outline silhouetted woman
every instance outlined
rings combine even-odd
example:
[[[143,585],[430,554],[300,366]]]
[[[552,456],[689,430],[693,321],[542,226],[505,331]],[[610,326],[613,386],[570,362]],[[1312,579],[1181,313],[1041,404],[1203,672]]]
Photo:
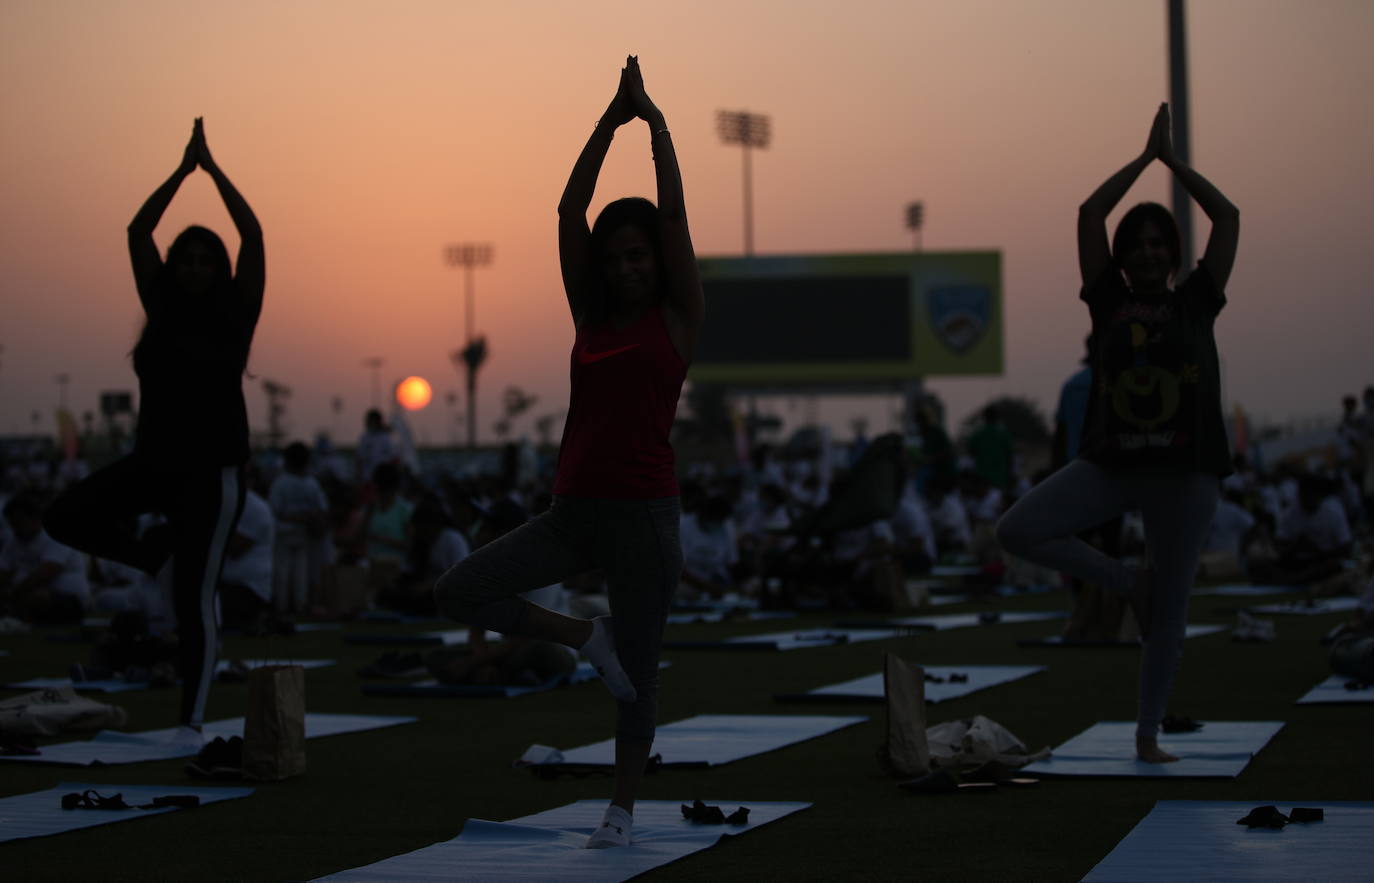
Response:
[[[240,473],[249,456],[249,434],[241,381],[262,303],[265,270],[261,228],[251,209],[211,157],[199,118],[178,169],[146,201],[127,228],[135,286],[147,319],[132,356],[140,392],[135,451],[68,489],[51,507],[46,523],[51,536],[88,553],[158,573],[171,554],[171,577],[180,648],[183,689],[179,720],[185,729],[200,731],[215,661],[216,635],[214,596],[226,549],[231,542],[245,493]],[[192,225],[175,238],[164,262],[151,235],[181,183],[198,165],[212,177],[242,241],[233,270],[223,241],[208,229]],[[150,530],[140,538],[125,527],[131,514],[157,512],[166,517],[166,530]]]
[[[501,632],[561,643],[587,654],[619,702],[616,732],[615,793],[602,823],[586,845],[593,847],[628,845],[634,798],[654,737],[658,662],[666,615],[681,571],[680,510],[669,431],[703,314],[704,302],[685,214],[679,170],[664,117],[646,95],[637,60],[631,57],[622,71],[619,88],[575,164],[559,205],[559,245],[563,282],[577,333],[571,355],[571,400],[561,445],[551,509],[527,524],[476,551],[437,582],[439,609],[463,622]],[[658,205],[634,197],[607,205],[589,231],[586,219],[599,171],[616,129],[637,117],[647,122],[657,178]],[[612,616],[589,621],[560,615],[519,598],[518,594],[594,568],[605,570]]]
[[[1159,726],[1182,653],[1188,599],[1200,552],[1217,502],[1219,479],[1232,471],[1221,410],[1219,371],[1213,329],[1236,253],[1239,225],[1237,209],[1210,183],[1174,156],[1167,104],[1160,106],[1143,153],[1100,186],[1079,209],[1078,248],[1083,288],[1081,296],[1091,311],[1093,387],[1079,456],[1024,496],[1002,517],[996,533],[1005,548],[1013,554],[1125,594],[1137,616],[1144,642],[1139,689],[1136,748],[1139,759],[1159,763],[1178,759],[1158,747]],[[1197,268],[1175,288],[1169,287],[1180,269],[1180,238],[1173,216],[1161,205],[1144,202],[1125,213],[1108,248],[1105,219],[1147,165],[1157,158],[1169,168],[1213,222],[1208,244]],[[1143,513],[1151,567],[1134,570],[1092,548],[1074,535],[1133,509]]]

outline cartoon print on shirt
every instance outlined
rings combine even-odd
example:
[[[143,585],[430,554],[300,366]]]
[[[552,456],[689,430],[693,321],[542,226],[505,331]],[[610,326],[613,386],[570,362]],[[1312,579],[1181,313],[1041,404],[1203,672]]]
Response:
[[[1123,450],[1151,447],[1167,447],[1183,441],[1175,430],[1156,431],[1168,425],[1178,413],[1180,402],[1180,385],[1197,383],[1199,372],[1197,364],[1184,364],[1177,375],[1156,365],[1148,364],[1147,344],[1159,341],[1159,332],[1151,334],[1141,322],[1134,321],[1128,324],[1133,354],[1132,365],[1104,384],[1114,412],[1125,423],[1141,431],[1137,433],[1118,433],[1118,443]]]

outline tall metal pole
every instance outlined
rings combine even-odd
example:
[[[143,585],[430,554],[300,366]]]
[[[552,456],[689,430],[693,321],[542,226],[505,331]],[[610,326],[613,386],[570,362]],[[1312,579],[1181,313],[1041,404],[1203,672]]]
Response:
[[[484,243],[463,243],[446,246],[445,253],[446,261],[451,265],[463,267],[465,275],[465,347],[453,355],[455,363],[462,362],[466,371],[468,448],[475,448],[477,423],[476,408],[476,373],[487,354],[485,338],[474,338],[475,311],[474,274],[475,267],[488,265],[492,259],[492,246]]]
[[[1189,114],[1189,94],[1187,72],[1187,53],[1184,0],[1168,0],[1168,18],[1170,93],[1174,154],[1184,166],[1191,166]],[[1175,176],[1173,180],[1172,199],[1173,212],[1178,223],[1181,244],[1180,265],[1184,273],[1193,267],[1194,241],[1191,200],[1181,181]]]
[[[740,144],[743,148],[744,226],[745,256],[753,256],[752,170],[750,152],[753,147],[767,148],[770,138],[770,120],[769,116],[741,111],[737,112],[719,110],[717,114],[717,130],[724,144]]]

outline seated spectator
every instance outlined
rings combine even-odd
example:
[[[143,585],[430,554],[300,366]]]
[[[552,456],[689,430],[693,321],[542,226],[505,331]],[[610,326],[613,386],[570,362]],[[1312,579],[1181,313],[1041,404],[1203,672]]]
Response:
[[[684,510],[681,520],[681,540],[683,555],[682,585],[702,594],[718,597],[732,590],[735,583],[733,569],[739,562],[738,548],[729,502],[722,496],[713,496],[706,499],[692,511]]]
[[[933,525],[919,497],[909,491],[903,494],[892,517],[888,522],[892,536],[892,552],[901,565],[906,576],[928,572],[934,564],[938,556]]]
[[[930,505],[930,513],[940,559],[968,554],[972,543],[972,532],[967,512],[955,489],[955,482],[953,478],[935,475],[926,482],[926,495]]]
[[[378,605],[397,611],[419,615],[437,615],[433,594],[435,580],[470,554],[469,541],[456,529],[446,508],[438,497],[431,494],[421,498],[415,507],[410,524],[410,546],[403,569],[394,584],[380,588],[377,599]]]
[[[286,447],[284,454],[284,470],[273,480],[269,494],[269,501],[276,524],[272,566],[273,584],[272,595],[276,611],[281,614],[305,612],[320,576],[319,568],[322,556],[312,550],[327,533],[329,506],[319,482],[308,471],[311,451],[303,443],[295,442]]]
[[[1353,550],[1353,539],[1344,508],[1337,497],[1330,492],[1327,482],[1316,475],[1305,475],[1300,479],[1297,504],[1286,509],[1278,522],[1275,540],[1279,556],[1276,570],[1269,578],[1276,582],[1304,585],[1319,581],[1340,571],[1344,560]]]
[[[394,567],[398,572],[409,549],[409,525],[414,506],[400,495],[401,477],[400,469],[395,463],[385,462],[376,467],[372,477],[376,495],[365,516],[364,525],[368,562],[375,568],[379,565]]]
[[[1218,503],[1199,562],[1200,572],[1203,576],[1213,579],[1243,577],[1246,569],[1245,548],[1254,537],[1259,521],[1243,506],[1244,492],[1234,484],[1223,489],[1222,497]]]
[[[254,491],[250,490],[245,493],[244,506],[234,533],[229,539],[220,576],[219,593],[222,623],[226,627],[257,633],[271,626],[270,612],[273,607],[273,565],[275,525],[270,505]]]
[[[87,561],[81,553],[52,539],[42,527],[42,506],[35,494],[20,492],[5,504],[3,514],[13,537],[0,551],[0,614],[39,624],[53,624],[79,622],[90,597],[90,588],[86,573]]]

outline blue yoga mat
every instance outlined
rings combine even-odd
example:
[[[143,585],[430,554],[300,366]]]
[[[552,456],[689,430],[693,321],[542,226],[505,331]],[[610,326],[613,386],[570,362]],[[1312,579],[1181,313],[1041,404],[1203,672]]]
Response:
[[[71,687],[79,691],[100,692],[113,693],[148,689],[150,685],[145,681],[128,681],[121,679],[108,679],[73,681],[69,678],[34,678],[23,681],[6,684],[8,688],[23,689],[53,689],[63,687]],[[250,668],[255,668],[270,665],[298,665],[308,669],[320,668],[333,665],[335,660],[283,660],[240,660]],[[216,674],[227,671],[231,661],[221,659],[216,666]]]
[[[1374,704],[1374,685],[1366,685],[1357,689],[1347,689],[1346,684],[1352,682],[1351,678],[1339,675],[1332,675],[1314,687],[1306,694],[1298,700],[1296,704]]]
[[[1306,591],[1303,586],[1281,586],[1238,584],[1223,585],[1195,588],[1192,593],[1195,596],[1219,596],[1258,597]]]
[[[774,750],[824,735],[869,720],[866,716],[701,715],[659,726],[656,732],[653,751],[661,755],[664,766],[715,766]],[[614,738],[561,752],[562,763],[571,764],[612,766],[614,761]]]
[[[924,685],[926,701],[932,704],[962,697],[993,686],[1018,680],[1045,670],[1045,666],[954,665],[950,666],[923,666],[926,676],[940,678],[943,682],[927,680]],[[879,703],[886,701],[883,673],[876,673],[833,685],[821,687],[802,694],[785,694],[774,697],[781,702],[824,702],[829,701]],[[951,674],[967,675],[967,682],[949,682]]]
[[[546,812],[502,822],[469,819],[457,838],[356,869],[338,872],[318,879],[343,883],[394,883],[407,880],[556,881],[560,883],[604,883],[627,880],[711,846],[727,836],[738,836],[809,807],[810,803],[737,800],[705,800],[729,813],[742,804],[750,809],[748,824],[741,826],[696,824],[683,820],[678,801],[638,801],[635,808],[633,842],[629,847],[588,850],[583,845],[600,821],[606,801],[585,800]]]
[[[469,629],[463,628],[410,634],[380,633],[350,633],[343,636],[345,643],[367,645],[410,645],[433,646],[456,646],[468,644]],[[487,631],[486,636],[489,641],[500,641],[503,636],[495,632]]]
[[[1239,775],[1250,761],[1285,724],[1281,722],[1205,722],[1201,730],[1186,733],[1160,734],[1159,742],[1162,749],[1179,757],[1177,763],[1148,763],[1135,759],[1135,722],[1104,722],[1096,724],[1055,749],[1049,759],[1032,763],[1022,769],[1029,774],[1093,777],[1198,778],[1233,778]]]
[[[1296,880],[1309,881],[1369,880],[1374,862],[1374,803],[1265,799],[1242,802],[1168,800],[1157,802],[1149,813],[1083,880],[1100,882],[1153,880],[1230,881]],[[1258,806],[1273,805],[1286,816],[1295,807],[1322,808],[1325,820],[1309,823],[1292,823],[1281,829],[1251,828],[1235,823]]]
[[[249,796],[255,792],[253,788],[205,787],[191,784],[165,785],[137,785],[63,782],[47,790],[0,798],[0,842],[51,835],[79,829],[181,811],[171,807],[145,810],[135,809],[110,811],[102,810],[62,810],[61,802],[63,795],[95,789],[105,798],[120,794],[129,806],[151,802],[153,798],[171,795],[196,795],[202,805]]]
[[[975,612],[901,617],[879,620],[843,620],[837,625],[850,628],[896,628],[908,630],[938,631],[991,625],[1023,623],[1066,618],[1068,614],[1063,611],[994,611],[996,618],[985,622],[981,618],[982,614]]]
[[[41,755],[0,755],[2,761],[78,765],[110,765],[195,756],[199,751],[200,745],[179,739],[176,727],[139,733],[126,733],[102,729],[90,740],[57,743],[41,747]],[[368,730],[414,722],[416,717],[306,713],[305,733],[306,739]],[[240,717],[205,723],[203,737],[207,742],[216,737],[226,738],[243,735],[244,718]]]
[[[450,685],[431,679],[410,683],[369,683],[362,686],[362,692],[367,695],[404,696],[409,697],[479,697],[508,698],[542,692],[567,684],[574,684],[596,679],[597,675],[594,667],[589,662],[580,662],[571,674],[557,676],[537,685],[512,686],[504,685]]]
[[[1016,642],[1019,647],[1090,648],[1139,648],[1142,644],[1137,640],[1128,641],[1116,640],[1075,640],[1067,639],[1060,635],[1054,635],[1041,638],[1020,639]],[[1227,627],[1219,625],[1198,625],[1190,624],[1185,627],[1184,639],[1214,634],[1225,631]]]
[[[671,649],[710,649],[784,651],[904,637],[908,633],[895,629],[818,629],[739,636],[715,640],[691,641],[665,641],[663,647]]]
[[[1352,596],[1345,596],[1303,601],[1269,604],[1250,607],[1250,611],[1256,613],[1283,615],[1318,615],[1330,613],[1351,612],[1359,608],[1359,599]]]

